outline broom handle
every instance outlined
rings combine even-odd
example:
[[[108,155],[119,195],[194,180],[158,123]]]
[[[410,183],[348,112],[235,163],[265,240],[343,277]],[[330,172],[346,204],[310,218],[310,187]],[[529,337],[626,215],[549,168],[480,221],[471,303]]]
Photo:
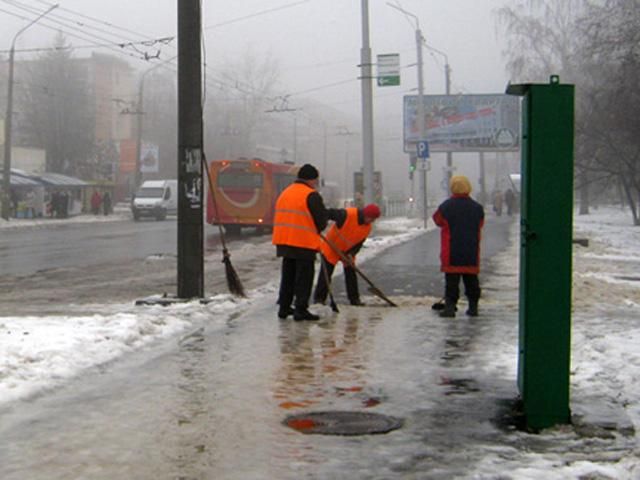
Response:
[[[354,262],[331,241],[325,236],[321,233],[319,233],[320,238],[337,254],[346,265],[352,268],[372,287],[377,288],[369,278],[356,266]]]
[[[209,190],[211,194],[212,201],[214,208],[215,215],[219,218],[219,216],[216,199],[215,198],[215,193],[209,169],[207,162],[206,157],[203,152],[202,158],[202,162],[205,168],[206,175],[208,180]],[[220,234],[220,238],[223,250],[223,256],[229,256],[227,248],[222,227],[220,223],[218,223],[219,230]]]

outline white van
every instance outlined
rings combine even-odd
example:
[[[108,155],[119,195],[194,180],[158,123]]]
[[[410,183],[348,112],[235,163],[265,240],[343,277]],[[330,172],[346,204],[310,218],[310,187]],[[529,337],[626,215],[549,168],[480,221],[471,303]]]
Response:
[[[177,180],[151,180],[144,181],[136,193],[131,204],[131,208],[134,220],[138,220],[142,217],[148,216],[153,217],[159,221],[165,219],[167,215],[173,215],[177,214],[178,202],[178,195]]]

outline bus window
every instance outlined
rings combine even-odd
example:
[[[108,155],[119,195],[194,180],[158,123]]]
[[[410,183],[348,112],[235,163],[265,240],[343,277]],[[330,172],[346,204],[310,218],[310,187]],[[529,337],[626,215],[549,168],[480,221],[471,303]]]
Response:
[[[278,195],[288,186],[296,180],[296,176],[287,174],[275,174],[274,176],[277,195]]]

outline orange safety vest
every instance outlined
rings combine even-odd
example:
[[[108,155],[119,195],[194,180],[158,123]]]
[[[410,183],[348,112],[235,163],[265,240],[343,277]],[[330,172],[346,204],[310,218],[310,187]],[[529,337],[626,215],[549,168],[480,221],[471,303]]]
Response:
[[[348,252],[351,248],[358,244],[367,238],[372,228],[371,224],[362,225],[358,223],[358,208],[346,208],[347,217],[345,222],[340,229],[334,223],[326,235],[329,242],[336,246],[344,253]],[[321,252],[328,262],[335,266],[340,257],[326,242],[322,242],[321,247]]]
[[[307,197],[316,190],[303,183],[292,183],[281,193],[276,202],[272,241],[273,245],[284,245],[315,250],[320,250],[320,238],[312,216],[307,205]]]

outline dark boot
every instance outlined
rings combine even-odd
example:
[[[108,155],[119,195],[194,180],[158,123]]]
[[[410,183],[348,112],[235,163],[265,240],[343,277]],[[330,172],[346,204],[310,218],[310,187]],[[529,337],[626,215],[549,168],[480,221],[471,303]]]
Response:
[[[477,299],[475,300],[469,300],[469,305],[466,314],[469,316],[475,317],[478,316],[478,301]]]
[[[294,320],[298,321],[309,320],[319,320],[319,316],[308,311],[308,309],[304,308],[304,309],[296,307],[293,314]]]
[[[282,319],[286,319],[286,317],[293,314],[294,312],[294,310],[290,307],[286,307],[284,308],[280,308],[278,312],[278,318]]]
[[[454,302],[448,299],[446,299],[444,309],[439,313],[440,317],[449,318],[453,318],[457,315],[455,313],[456,311],[456,302]]]

